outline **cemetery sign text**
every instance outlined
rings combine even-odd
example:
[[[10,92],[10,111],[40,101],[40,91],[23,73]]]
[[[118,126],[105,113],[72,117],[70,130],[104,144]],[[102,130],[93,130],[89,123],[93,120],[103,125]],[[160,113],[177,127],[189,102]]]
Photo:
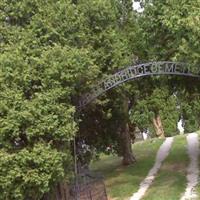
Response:
[[[103,93],[108,90],[120,84],[129,80],[145,76],[154,75],[178,75],[194,77],[200,78],[200,69],[198,68],[191,67],[191,66],[185,63],[171,62],[165,61],[161,61],[159,62],[152,62],[128,67],[106,78],[101,82],[93,87],[90,92],[87,93],[83,95],[79,101],[79,105],[78,106],[79,108],[83,107],[89,103]]]

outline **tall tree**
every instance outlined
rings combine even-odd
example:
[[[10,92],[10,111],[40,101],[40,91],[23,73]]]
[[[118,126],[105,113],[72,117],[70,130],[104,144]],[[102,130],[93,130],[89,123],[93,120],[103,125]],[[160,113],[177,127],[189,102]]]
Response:
[[[131,121],[133,121],[139,127],[141,131],[147,129],[149,129],[151,133],[156,133],[154,134],[158,137],[162,137],[175,135],[177,133],[177,129],[176,126],[180,116],[180,111],[177,107],[177,96],[170,91],[170,88],[165,85],[158,86],[155,84],[155,85],[150,87],[152,87],[152,92],[153,93],[149,94],[149,89],[146,91],[142,91],[141,89],[141,93],[146,93],[143,95],[139,95],[137,101],[131,110],[130,115]]]
[[[138,14],[139,30],[139,35],[141,39],[138,43],[138,45],[143,48],[139,48],[138,55],[139,60],[147,60],[151,61],[168,60],[183,62],[189,63],[194,70],[200,71],[199,53],[200,51],[199,46],[199,25],[198,27],[199,19],[199,5],[197,0],[189,1],[168,1],[166,0],[162,1],[156,0],[146,1],[140,0],[144,7],[144,12]],[[188,105],[197,98],[198,94],[199,81],[193,78],[179,77],[169,78],[169,80],[168,85],[170,86],[169,90],[176,94],[179,102],[182,101],[184,105],[179,111],[183,113],[186,118],[193,118],[192,116],[188,116],[192,107]],[[157,82],[152,79],[145,80],[151,87],[156,84],[155,90],[160,87],[160,90],[162,81]],[[142,108],[146,107],[146,112],[150,113],[153,108],[153,104],[146,106],[145,104],[149,102],[149,100],[145,102],[141,94],[141,99],[143,103]],[[154,97],[152,89],[148,87],[143,90],[150,96]],[[135,117],[139,119],[138,114],[142,112],[140,110]],[[173,116],[177,116],[174,113]],[[170,99],[171,94],[169,96]],[[190,98],[186,97],[190,96]]]
[[[86,25],[88,33],[88,44],[92,49],[92,54],[96,64],[100,68],[99,79],[103,78],[112,73],[120,69],[120,66],[123,67],[132,62],[133,56],[132,52],[130,50],[130,41],[134,41],[134,33],[135,21],[133,12],[131,4],[130,5],[131,1],[116,1],[114,0],[110,1],[100,0],[102,1],[94,0],[86,1],[81,1],[77,4],[80,9],[84,14],[86,21]],[[130,134],[128,130],[128,121],[124,122],[129,118],[125,118],[118,123],[119,126],[117,132],[121,132],[120,133],[122,140],[118,140],[117,133],[116,133],[116,139],[113,138],[113,143],[117,141],[124,144],[118,144],[124,148],[123,153],[124,151],[123,158],[125,156],[127,161],[122,163],[130,164],[134,162],[134,158],[132,152],[131,145]],[[112,102],[116,100],[122,107],[128,106],[127,97],[119,93],[125,93],[120,89],[118,95],[114,97],[111,93],[104,96],[103,100],[108,99],[106,100]],[[90,119],[84,116],[82,119],[82,124],[86,123],[87,125],[87,120],[91,121],[97,118],[94,116]],[[97,111],[100,105],[102,110],[108,107],[104,103],[100,101],[97,106]],[[128,115],[128,109],[124,109],[122,114],[122,110],[118,111],[123,115]],[[104,132],[105,127],[102,127],[102,132]],[[117,101],[120,99],[125,101]],[[133,31],[129,34],[131,29]],[[84,134],[85,132],[83,129],[82,131]],[[95,109],[92,106],[91,109]],[[94,111],[94,115],[97,113]],[[125,153],[125,152],[129,152],[129,154]],[[112,115],[113,119],[115,117]]]
[[[87,80],[92,80],[98,72],[98,68],[94,63],[90,53],[90,49],[81,45],[84,44],[83,18],[71,1],[65,0],[56,2],[51,0],[45,2],[41,0],[27,1],[14,1],[2,0],[0,4],[1,53],[0,58],[0,162],[0,199],[31,199],[38,200],[47,192],[54,188],[59,183],[63,181],[67,182],[71,176],[73,163],[70,148],[70,142],[73,138],[77,130],[77,127],[73,117],[75,110],[72,100],[76,93],[78,85],[84,79],[87,87]]]

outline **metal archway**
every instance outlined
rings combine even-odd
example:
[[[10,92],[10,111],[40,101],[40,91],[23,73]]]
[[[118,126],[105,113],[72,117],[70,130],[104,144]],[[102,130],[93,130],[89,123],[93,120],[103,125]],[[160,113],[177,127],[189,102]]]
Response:
[[[190,65],[186,63],[175,62],[165,61],[160,61],[158,62],[152,62],[131,66],[130,66],[110,76],[103,80],[92,88],[89,92],[82,95],[80,99],[78,104],[78,108],[81,109],[102,94],[107,91],[129,80],[130,80],[146,76],[157,75],[173,75],[186,76],[191,77],[200,78],[200,68],[195,68]]]

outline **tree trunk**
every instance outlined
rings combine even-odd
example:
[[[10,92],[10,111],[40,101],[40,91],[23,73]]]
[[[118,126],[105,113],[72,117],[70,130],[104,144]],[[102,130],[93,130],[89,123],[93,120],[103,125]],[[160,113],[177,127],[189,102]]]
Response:
[[[133,164],[136,160],[133,154],[132,148],[131,144],[132,145],[129,129],[129,127],[128,123],[127,123],[122,126],[124,127],[121,127],[120,133],[120,137],[122,156],[123,157],[122,162],[123,165],[128,165]]]
[[[43,196],[42,200],[69,200],[70,196],[69,191],[69,187],[67,183],[63,182],[61,183],[59,183],[54,189],[54,190],[48,193]]]
[[[122,158],[123,156],[122,163],[124,165],[128,165],[133,164],[136,160],[133,154],[132,148],[132,144],[129,125],[128,123],[129,121],[129,99],[124,95],[122,95],[122,103],[120,109],[120,114],[119,129],[120,143]]]
[[[159,114],[158,113],[154,119],[153,117],[153,124],[155,129],[156,135],[160,138],[164,138],[165,137],[164,130],[162,124],[161,118]]]

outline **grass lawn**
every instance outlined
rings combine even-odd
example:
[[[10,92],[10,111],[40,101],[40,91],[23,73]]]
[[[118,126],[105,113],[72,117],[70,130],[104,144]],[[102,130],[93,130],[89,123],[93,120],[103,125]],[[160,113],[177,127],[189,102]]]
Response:
[[[91,169],[99,171],[105,176],[105,182],[108,194],[111,200],[128,200],[131,195],[138,190],[139,186],[141,182],[146,176],[148,172],[152,167],[154,163],[156,154],[159,148],[163,141],[163,139],[152,139],[147,141],[142,142],[138,142],[133,145],[133,150],[136,156],[137,161],[134,165],[125,167],[121,165],[121,159],[115,156],[109,156],[103,155],[100,161],[92,162]],[[176,136],[169,155],[164,162],[158,174],[153,183],[149,189],[146,193],[143,199],[146,200],[179,200],[181,196],[184,192],[186,187],[187,182],[186,175],[186,170],[189,160],[186,147],[187,143],[186,138],[186,134],[182,136]],[[200,187],[198,187],[197,191],[200,197]]]
[[[92,169],[100,171],[105,177],[105,182],[107,190],[108,195],[113,199],[122,200],[128,199],[132,194],[132,193],[137,191],[139,187],[140,182],[145,178],[148,173],[149,169],[153,166],[157,150],[158,150],[164,139],[152,139],[154,140],[149,140],[145,142],[139,142],[133,145],[133,150],[136,156],[137,161],[134,165],[125,167],[121,165],[121,159],[117,157],[111,156],[102,156],[101,160],[93,163],[91,166]]]
[[[187,181],[186,176],[187,173],[186,170],[189,160],[187,152],[187,142],[185,136],[176,136],[169,155],[164,162],[156,178],[151,186],[145,195],[144,200],[165,200],[169,199],[172,200],[176,200],[180,199],[180,198],[185,191]]]

